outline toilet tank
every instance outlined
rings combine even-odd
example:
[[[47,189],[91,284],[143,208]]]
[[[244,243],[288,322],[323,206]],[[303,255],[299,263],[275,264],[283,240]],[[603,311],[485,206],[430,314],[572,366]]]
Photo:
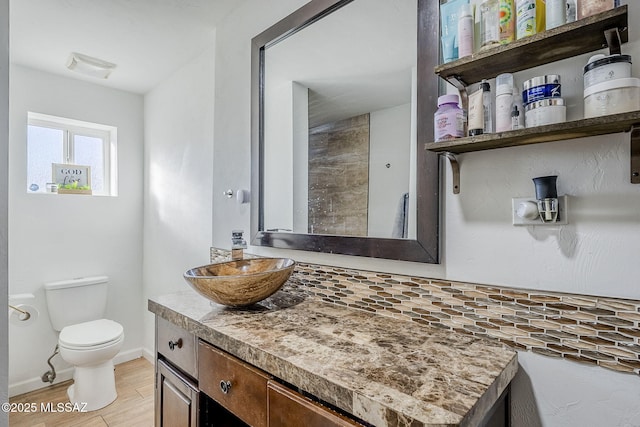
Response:
[[[44,284],[48,311],[53,328],[58,332],[66,326],[103,318],[106,309],[108,284],[109,277],[105,276],[80,278],[48,283]]]

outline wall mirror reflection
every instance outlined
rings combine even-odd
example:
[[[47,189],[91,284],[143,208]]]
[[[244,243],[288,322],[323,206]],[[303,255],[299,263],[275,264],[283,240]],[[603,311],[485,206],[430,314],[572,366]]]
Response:
[[[418,1],[357,0],[341,1],[314,0],[254,39],[253,72],[253,174],[254,196],[252,223],[255,244],[278,247],[433,262],[437,262],[437,162],[418,145],[419,134],[426,126],[418,115],[418,92],[421,86],[418,69]],[[430,248],[423,245],[427,234]],[[431,189],[425,195],[425,184]],[[428,181],[420,183],[419,176]]]
[[[269,196],[264,202],[264,224],[266,230],[300,233],[397,238],[415,238],[415,113],[411,100],[415,92],[416,42],[416,1],[390,2],[354,1],[264,51],[264,193]]]

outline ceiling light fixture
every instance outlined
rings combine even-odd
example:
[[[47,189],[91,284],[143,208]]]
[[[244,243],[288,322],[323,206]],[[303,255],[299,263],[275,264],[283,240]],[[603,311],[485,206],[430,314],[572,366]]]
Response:
[[[117,65],[103,60],[86,55],[74,52],[72,52],[67,62],[67,68],[74,71],[93,77],[98,78],[106,79],[116,67]]]

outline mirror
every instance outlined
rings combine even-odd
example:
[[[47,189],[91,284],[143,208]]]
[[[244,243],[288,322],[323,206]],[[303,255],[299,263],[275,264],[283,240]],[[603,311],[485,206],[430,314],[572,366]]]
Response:
[[[438,259],[438,156],[425,151],[423,145],[433,134],[433,115],[438,83],[433,71],[438,46],[425,41],[437,39],[437,10],[426,0],[391,2],[387,0],[314,0],[252,39],[252,244],[265,246],[436,263]]]
[[[263,181],[265,198],[263,217],[266,230],[368,237],[415,238],[415,194],[415,109],[411,108],[415,85],[413,77],[416,65],[416,0],[393,2],[378,0],[360,0],[348,4],[266,49],[264,53],[264,167]],[[285,163],[280,159],[293,159]]]

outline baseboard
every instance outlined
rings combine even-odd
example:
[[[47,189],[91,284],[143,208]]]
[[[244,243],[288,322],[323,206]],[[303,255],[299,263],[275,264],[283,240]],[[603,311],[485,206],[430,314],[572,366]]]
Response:
[[[58,370],[56,368],[56,378],[52,384],[47,383],[42,381],[41,377],[36,377],[12,384],[9,385],[8,390],[9,397],[13,397],[22,394],[48,387],[52,385],[55,385],[73,378],[73,367],[68,367]],[[115,365],[139,358],[144,356],[148,360],[153,361],[153,357],[149,358],[147,353],[149,352],[140,348],[133,349],[119,352],[113,359]]]
[[[56,370],[56,377],[53,383],[43,382],[41,377],[36,377],[23,381],[9,385],[8,392],[9,397],[12,397],[58,384],[73,378],[73,367],[69,367],[61,370]]]
[[[142,351],[142,357],[143,357],[151,363],[154,364],[155,362],[155,352],[153,352],[145,348],[143,348]]]
[[[142,357],[142,353],[143,349],[141,348],[136,348],[129,350],[120,352],[114,357],[113,361],[114,365],[117,365],[123,363]]]

